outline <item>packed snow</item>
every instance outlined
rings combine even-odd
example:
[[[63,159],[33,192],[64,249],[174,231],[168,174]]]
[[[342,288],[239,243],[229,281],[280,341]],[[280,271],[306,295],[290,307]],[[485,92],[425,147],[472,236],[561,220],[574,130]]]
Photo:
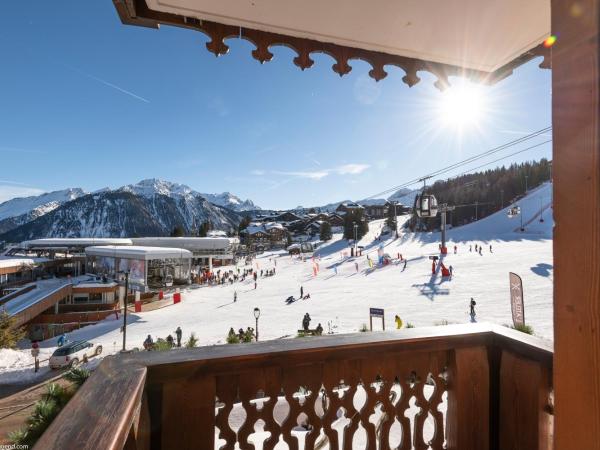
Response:
[[[379,237],[385,221],[371,221],[369,233],[358,244],[364,247],[362,256],[350,258],[349,243],[339,234],[316,250],[314,257],[291,257],[284,251],[263,253],[250,264],[221,268],[220,271],[254,268],[259,274],[256,290],[250,276],[243,282],[214,286],[182,288],[182,302],[149,312],[128,314],[127,330],[128,348],[141,347],[147,335],[164,338],[180,326],[185,341],[193,331],[203,345],[224,344],[229,329],[255,327],[253,308],[260,307],[259,331],[261,340],[295,337],[306,312],[312,317],[311,328],[321,324],[325,332],[344,333],[355,332],[369,322],[369,307],[385,308],[387,329],[394,329],[394,317],[397,313],[404,322],[419,327],[445,323],[470,323],[469,302],[472,297],[476,300],[476,321],[507,325],[512,322],[509,298],[509,270],[518,274],[523,278],[526,321],[541,338],[553,339],[552,295],[553,291],[552,222],[550,202],[551,186],[547,183],[531,193],[519,203],[526,225],[524,233],[520,231],[520,217],[509,219],[505,210],[474,223],[448,231],[448,254],[442,258],[444,265],[453,267],[453,277],[442,279],[439,267],[433,275],[430,255],[439,255],[439,233],[411,233],[403,230],[396,240],[390,234]],[[104,355],[117,352],[122,342],[121,321],[111,317],[102,322],[67,334],[70,340],[86,339],[104,346]],[[19,379],[13,375],[22,365],[5,351],[0,351],[0,383]],[[40,343],[44,352],[50,352],[56,347],[56,338]],[[378,265],[378,252],[390,255],[390,265]],[[261,277],[260,271],[276,269],[275,276]],[[310,299],[299,300],[301,286]],[[475,252],[475,244],[482,246],[481,255]],[[298,300],[288,304],[284,301],[291,296]],[[539,222],[541,208],[545,222]],[[368,258],[374,263],[371,269]]]

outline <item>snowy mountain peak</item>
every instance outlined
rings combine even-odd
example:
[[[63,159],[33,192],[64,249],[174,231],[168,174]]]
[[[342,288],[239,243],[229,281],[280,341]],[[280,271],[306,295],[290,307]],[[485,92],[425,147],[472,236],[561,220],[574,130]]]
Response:
[[[169,197],[194,196],[201,195],[185,185],[154,178],[148,179],[142,180],[136,184],[126,185],[116,190],[119,191],[129,192],[148,198],[150,198],[156,195],[164,195]]]
[[[69,188],[62,190],[54,191],[35,196],[16,198],[0,203],[0,220],[23,215],[35,212],[36,217],[44,214],[55,209],[62,204],[80,197],[86,194],[81,188]]]
[[[229,192],[224,192],[220,194],[209,194],[205,193],[199,194],[207,199],[211,203],[231,209],[235,211],[260,210],[261,208],[257,206],[250,200],[242,200],[238,197],[234,195]]]

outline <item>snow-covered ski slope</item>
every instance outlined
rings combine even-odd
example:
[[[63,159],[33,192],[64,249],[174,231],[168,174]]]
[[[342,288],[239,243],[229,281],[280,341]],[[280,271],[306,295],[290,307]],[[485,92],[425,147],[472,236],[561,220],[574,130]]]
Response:
[[[549,184],[530,192],[520,203],[527,224],[525,232],[519,232],[520,218],[508,219],[504,211],[463,227],[454,228],[448,232],[448,254],[443,259],[444,265],[453,267],[454,277],[450,280],[442,279],[439,271],[432,276],[430,255],[438,255],[439,233],[404,233],[397,239],[376,240],[384,221],[375,221],[370,224],[370,233],[359,242],[364,248],[363,256],[350,258],[348,244],[339,234],[317,251],[318,275],[313,276],[313,261],[288,256],[285,252],[267,253],[259,256],[251,266],[260,270],[276,268],[276,276],[259,278],[256,291],[252,280],[232,285],[184,289],[182,303],[149,312],[130,314],[127,335],[128,347],[140,347],[149,333],[154,338],[165,337],[181,325],[186,340],[192,331],[199,337],[201,346],[224,343],[229,328],[254,327],[253,309],[258,306],[261,311],[259,326],[261,340],[295,336],[306,311],[312,316],[311,329],[321,323],[326,332],[329,322],[335,333],[357,332],[368,321],[369,307],[385,308],[386,327],[393,332],[395,314],[418,327],[445,322],[469,324],[469,301],[472,296],[476,301],[477,321],[511,324],[508,272],[513,271],[523,278],[526,322],[532,326],[536,335],[549,339],[553,337],[552,317],[553,267],[550,207],[544,211],[544,223],[539,222],[540,197],[544,204],[549,203],[551,188]],[[120,321],[108,319],[101,323],[83,328],[69,334],[68,339],[88,339],[103,345],[105,353],[117,352],[121,345]],[[389,266],[370,268],[366,255],[376,262],[379,245],[395,260]],[[17,357],[4,354],[9,369],[0,369],[0,381],[14,378],[22,362],[10,362]],[[290,296],[299,297],[300,285],[311,298],[286,304],[284,300]],[[50,353],[57,342],[53,339],[42,343],[42,354]],[[396,260],[399,252],[408,260],[405,270],[403,262]],[[474,252],[474,244],[483,245],[482,255]],[[232,301],[237,290],[237,303]],[[457,255],[452,251],[457,245]]]

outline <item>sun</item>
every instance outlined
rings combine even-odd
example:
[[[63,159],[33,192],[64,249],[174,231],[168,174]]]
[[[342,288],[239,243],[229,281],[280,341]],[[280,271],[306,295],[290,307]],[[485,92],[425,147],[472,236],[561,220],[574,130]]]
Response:
[[[472,85],[462,85],[460,86],[452,87],[445,91],[442,95],[439,106],[439,113],[443,123],[447,126],[462,129],[472,126],[478,125],[484,113],[484,94],[480,87]]]

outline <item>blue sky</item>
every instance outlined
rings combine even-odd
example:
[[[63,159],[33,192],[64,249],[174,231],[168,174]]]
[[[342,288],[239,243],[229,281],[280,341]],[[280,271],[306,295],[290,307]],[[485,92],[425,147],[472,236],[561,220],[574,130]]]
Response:
[[[389,77],[377,83],[369,78],[367,63],[352,61],[353,71],[342,79],[331,70],[332,58],[314,54],[315,65],[302,73],[292,62],[294,52],[285,48],[274,48],[274,60],[263,65],[251,58],[252,44],[241,40],[229,40],[230,53],[217,59],[205,49],[206,37],[201,33],[168,27],[157,30],[122,25],[110,0],[39,2],[0,2],[0,199],[77,186],[90,191],[108,186],[115,187],[153,177],[183,183],[202,192],[229,191],[269,209],[318,205],[344,199],[361,199],[551,124],[550,71],[537,68],[538,59],[516,70],[512,76],[494,86],[478,88],[484,105],[476,123],[460,126],[443,120],[440,110],[444,95],[433,87],[434,77],[420,72],[421,82],[411,89],[401,82],[402,70],[388,67]],[[510,159],[506,162],[551,157],[550,143]]]

